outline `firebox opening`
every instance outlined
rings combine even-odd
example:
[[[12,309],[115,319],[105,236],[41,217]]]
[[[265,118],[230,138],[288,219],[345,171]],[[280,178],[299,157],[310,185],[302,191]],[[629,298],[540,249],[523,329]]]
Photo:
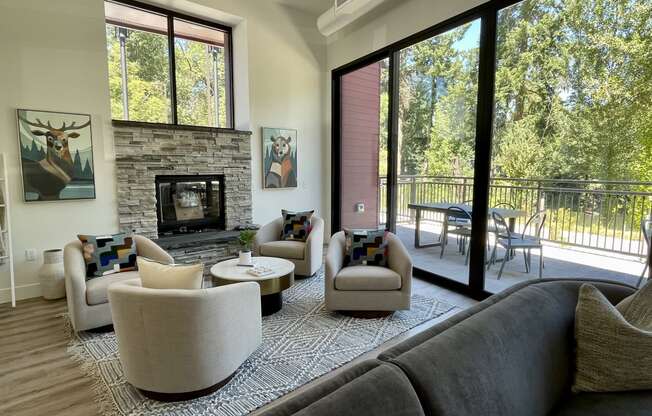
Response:
[[[225,230],[224,197],[224,175],[160,175],[155,177],[157,206],[157,224],[159,236],[165,235]]]

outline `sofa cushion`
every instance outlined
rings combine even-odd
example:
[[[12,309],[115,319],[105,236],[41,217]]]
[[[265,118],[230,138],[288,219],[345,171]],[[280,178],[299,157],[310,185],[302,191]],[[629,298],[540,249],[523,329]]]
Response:
[[[265,243],[260,246],[259,251],[261,256],[276,257],[288,259],[296,259],[300,260],[304,258],[305,248],[306,243],[301,241],[282,240],[280,241],[274,241]]]
[[[547,415],[571,388],[574,350],[573,333],[575,310],[580,281],[551,281],[526,286],[416,346],[391,361],[401,367],[411,380],[428,414],[452,414],[460,416],[482,415],[493,416]],[[615,297],[619,300],[631,293],[631,289]]]
[[[378,358],[386,361],[395,358],[438,335],[452,327],[497,303],[501,301],[505,298],[527,286],[543,284],[554,281],[560,283],[574,285],[578,291],[582,282],[575,279],[553,279],[531,280],[517,284],[497,294],[493,295],[481,302],[428,329],[413,336],[381,353]],[[636,291],[633,287],[613,282],[595,280],[584,280],[589,281],[595,286],[598,287],[605,296],[614,304],[618,303]]]
[[[400,290],[401,286],[401,276],[389,268],[377,266],[369,266],[361,265],[359,266],[350,266],[342,268],[335,278],[335,289],[346,291],[377,291]]]
[[[333,415],[344,416],[376,416],[380,415],[407,416],[420,416],[424,413],[418,398],[407,377],[395,366],[386,363],[364,374],[319,400],[294,414],[300,416],[329,416]]]
[[[94,305],[103,304],[108,302],[108,296],[107,292],[109,285],[115,283],[133,279],[140,279],[138,271],[131,271],[129,272],[124,272],[91,279],[86,282],[86,300],[88,305]]]
[[[604,296],[598,289],[588,283],[581,287],[577,306],[575,326],[575,335],[577,343],[576,364],[576,377],[573,391],[598,392],[610,392],[652,389],[652,361],[650,357],[652,353],[652,282],[635,294],[622,315]]]
[[[604,393],[582,393],[571,397],[561,403],[558,410],[552,414],[556,416],[647,416],[651,414],[652,410],[652,391],[638,391],[634,392]]]

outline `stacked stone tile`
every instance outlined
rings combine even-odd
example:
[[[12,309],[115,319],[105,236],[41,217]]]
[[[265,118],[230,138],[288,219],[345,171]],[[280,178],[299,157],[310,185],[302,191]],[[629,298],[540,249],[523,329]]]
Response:
[[[131,125],[114,121],[114,138],[116,158],[117,189],[119,224],[121,231],[133,232],[157,239],[157,225],[155,175],[166,175],[225,174],[225,213],[227,230],[233,230],[238,224],[252,223],[251,168],[251,132],[221,129],[194,127]],[[211,244],[198,258],[207,263],[213,260],[206,250],[213,252],[221,257],[229,256],[238,249],[233,242],[224,242],[224,248]],[[184,252],[178,252],[176,257],[182,257],[185,262],[193,260]]]

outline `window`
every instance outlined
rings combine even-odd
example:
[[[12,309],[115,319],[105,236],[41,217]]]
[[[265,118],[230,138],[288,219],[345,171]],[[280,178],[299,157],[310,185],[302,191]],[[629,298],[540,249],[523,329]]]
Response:
[[[347,210],[358,218],[386,217],[386,228],[398,235],[413,258],[414,273],[480,299],[527,279],[595,276],[633,285],[652,278],[652,249],[649,242],[649,223],[652,216],[652,74],[649,55],[652,48],[652,3],[648,0],[609,1],[605,0],[493,0],[333,70],[332,175],[332,231],[352,225],[344,214]],[[370,177],[373,171],[351,163],[364,138],[378,136],[377,114],[372,105],[354,107],[352,98],[378,103],[377,93],[362,95],[358,84],[349,82],[371,68],[380,60],[387,60],[387,92],[380,115],[389,121],[381,126],[380,153],[366,151],[380,163],[386,161],[386,168],[380,170],[376,188],[380,203],[357,211],[354,202],[364,195],[359,191],[346,200],[353,180]],[[374,117],[372,123],[349,123],[361,112]],[[359,225],[366,227],[382,226],[382,222]]]
[[[105,9],[110,93],[112,118],[118,120],[229,128],[233,127],[231,48],[231,32],[230,28],[145,5],[133,6],[106,0]]]

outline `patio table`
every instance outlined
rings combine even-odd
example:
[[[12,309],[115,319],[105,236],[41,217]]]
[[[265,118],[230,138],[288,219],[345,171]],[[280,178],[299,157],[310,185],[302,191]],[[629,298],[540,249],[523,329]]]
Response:
[[[438,203],[409,203],[407,208],[415,210],[415,248],[421,248],[437,246],[441,246],[441,242],[437,242],[425,244],[420,244],[420,224],[422,211],[428,211],[446,214],[448,210],[452,206],[456,206],[461,208],[472,214],[472,206],[468,204],[460,204],[445,202]],[[516,218],[528,215],[525,211],[521,210],[506,208],[489,208],[489,215],[495,212],[508,220],[510,231],[514,232]]]

